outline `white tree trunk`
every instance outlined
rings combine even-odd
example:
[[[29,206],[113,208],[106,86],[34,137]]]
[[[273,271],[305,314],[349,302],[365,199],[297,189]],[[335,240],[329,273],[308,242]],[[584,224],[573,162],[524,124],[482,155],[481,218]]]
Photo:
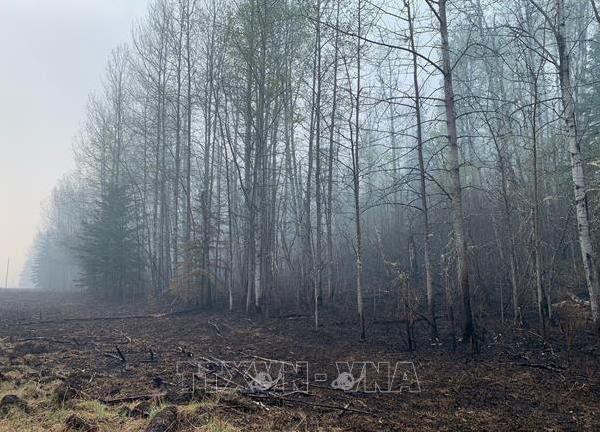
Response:
[[[559,55],[559,75],[563,108],[568,142],[571,159],[571,169],[574,186],[574,191],[579,241],[589,294],[593,321],[596,327],[600,326],[599,314],[600,290],[597,262],[590,231],[590,219],[587,196],[587,180],[585,175],[584,164],[579,143],[576,123],[575,108],[570,73],[570,61],[568,49],[566,42],[566,20],[564,12],[564,0],[556,0],[557,20],[558,24],[555,31]]]

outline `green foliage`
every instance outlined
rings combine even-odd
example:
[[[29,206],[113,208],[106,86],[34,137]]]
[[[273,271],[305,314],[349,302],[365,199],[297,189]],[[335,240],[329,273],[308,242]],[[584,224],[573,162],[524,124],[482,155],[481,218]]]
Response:
[[[60,289],[58,285],[59,281],[57,277],[57,270],[60,271],[62,260],[62,252],[58,247],[49,233],[40,233],[36,239],[31,271],[31,279],[36,288],[51,290]]]
[[[93,294],[105,297],[130,297],[140,293],[144,285],[145,271],[141,254],[141,248],[137,239],[138,228],[136,224],[131,202],[125,188],[117,185],[109,185],[101,194],[91,221],[84,224],[78,247],[80,257],[84,283]]]
[[[23,286],[32,287],[48,290],[69,290],[75,288],[75,282],[79,275],[79,269],[71,247],[76,241],[78,231],[81,227],[82,201],[82,190],[72,177],[64,177],[54,189],[48,203],[45,218],[45,226],[36,236],[22,275]]]

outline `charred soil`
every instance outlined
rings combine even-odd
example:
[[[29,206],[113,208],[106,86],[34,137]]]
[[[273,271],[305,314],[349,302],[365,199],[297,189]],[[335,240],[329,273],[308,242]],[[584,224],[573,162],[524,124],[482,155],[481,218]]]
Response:
[[[369,326],[367,342],[360,342],[356,323],[332,313],[324,314],[320,331],[313,331],[311,317],[298,315],[264,319],[236,314],[197,312],[168,313],[158,307],[126,305],[103,305],[76,294],[50,294],[41,292],[0,290],[0,396],[20,401],[16,404],[7,404],[0,419],[0,431],[75,430],[122,431],[220,431],[249,430],[262,431],[329,430],[348,431],[399,430],[432,431],[475,430],[600,430],[600,346],[595,335],[584,329],[568,345],[558,328],[551,328],[545,341],[534,329],[508,327],[487,329],[480,354],[474,355],[462,346],[454,351],[446,343],[429,343],[424,323],[416,351],[407,351],[400,323],[374,323]],[[387,392],[380,373],[377,388],[365,382],[372,377],[361,374],[363,381],[345,388],[340,381],[340,369],[350,365],[351,378],[361,380],[356,372],[364,364],[415,365],[406,385]],[[294,365],[286,389],[248,379],[252,362],[264,365]],[[226,365],[232,365],[227,375],[214,376]],[[206,376],[211,376],[220,389],[207,385]]]

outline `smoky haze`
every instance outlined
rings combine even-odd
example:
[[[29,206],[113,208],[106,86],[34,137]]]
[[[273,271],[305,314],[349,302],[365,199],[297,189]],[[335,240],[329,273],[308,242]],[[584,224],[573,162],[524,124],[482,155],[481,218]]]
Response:
[[[25,260],[28,249],[42,221],[41,207],[58,179],[73,167],[72,144],[83,116],[89,93],[100,87],[100,80],[112,48],[129,40],[132,24],[145,12],[147,0],[1,0],[0,8],[0,106],[0,286],[4,286],[7,260],[10,256],[9,286],[17,286],[20,272]]]

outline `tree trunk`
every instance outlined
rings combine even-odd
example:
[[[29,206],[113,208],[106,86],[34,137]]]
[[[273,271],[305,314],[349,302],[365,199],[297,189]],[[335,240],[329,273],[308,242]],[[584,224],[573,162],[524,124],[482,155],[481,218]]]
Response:
[[[431,337],[434,341],[438,336],[435,318],[435,303],[433,287],[432,248],[431,243],[432,234],[430,225],[426,185],[426,176],[423,152],[423,145],[420,92],[420,84],[418,78],[418,65],[414,35],[414,24],[410,6],[410,0],[404,0],[405,7],[407,8],[409,31],[410,47],[412,51],[413,78],[417,138],[417,146],[419,169],[420,183],[421,206],[423,215],[424,237],[424,260],[427,303],[431,332]]]
[[[450,58],[450,53],[446,7],[447,0],[438,0],[438,11],[440,26],[443,76],[444,80],[444,97],[448,138],[448,158],[450,167],[452,208],[453,212],[453,227],[457,261],[457,269],[458,283],[463,310],[463,321],[462,325],[463,341],[469,340],[474,344],[474,324],[472,315],[467,252],[464,225],[464,214],[462,198],[462,188],[460,176],[460,164],[455,105],[452,78],[452,70]]]
[[[593,321],[596,328],[600,330],[599,306],[600,302],[600,286],[597,261],[590,231],[590,216],[587,195],[588,186],[584,168],[584,163],[578,138],[573,91],[570,74],[570,65],[569,50],[566,43],[566,20],[564,8],[564,0],[556,0],[557,20],[557,26],[555,33],[559,56],[559,77],[562,103],[571,160],[571,171],[573,180],[579,242],[588,289]]]
[[[333,268],[334,264],[333,249],[333,234],[332,230],[333,208],[333,172],[334,150],[334,136],[336,121],[337,110],[338,74],[339,40],[339,32],[336,31],[334,44],[333,77],[333,84],[332,107],[330,122],[329,139],[327,193],[326,223],[327,237],[327,284],[329,301],[333,300],[334,295],[333,282]],[[336,6],[336,30],[339,26],[340,4],[340,0],[338,0]]]
[[[315,330],[318,330],[319,320],[319,308],[322,302],[321,284],[322,280],[321,274],[322,270],[322,211],[321,170],[321,87],[321,65],[322,61],[321,38],[321,0],[317,0],[316,43],[315,47],[317,59],[316,77],[317,81],[315,116],[315,190],[316,212],[316,253],[314,269],[314,297],[315,319]]]
[[[356,282],[357,308],[359,316],[360,326],[360,337],[363,341],[366,337],[362,286],[362,243],[361,220],[360,197],[360,154],[359,150],[360,130],[360,103],[361,81],[361,42],[362,20],[362,1],[358,0],[358,21],[357,54],[357,78],[356,99],[355,122],[355,136],[352,143],[353,181],[354,203],[356,238]]]

